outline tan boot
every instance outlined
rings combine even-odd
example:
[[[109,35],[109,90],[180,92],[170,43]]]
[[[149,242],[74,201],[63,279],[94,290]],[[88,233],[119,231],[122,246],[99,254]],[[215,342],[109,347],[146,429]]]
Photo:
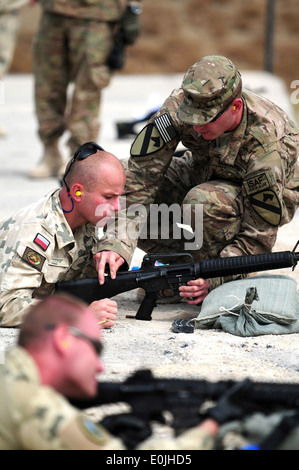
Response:
[[[45,178],[61,176],[61,170],[63,166],[63,159],[59,151],[57,143],[45,146],[44,154],[41,160],[37,165],[37,166],[33,168],[29,171],[28,176],[32,178]]]

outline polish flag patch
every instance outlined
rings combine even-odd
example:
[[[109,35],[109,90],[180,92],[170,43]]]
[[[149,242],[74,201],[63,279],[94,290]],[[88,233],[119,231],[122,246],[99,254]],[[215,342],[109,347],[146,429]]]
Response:
[[[38,233],[34,239],[34,243],[35,243],[41,247],[45,252],[50,244],[50,241],[43,236],[42,234]]]

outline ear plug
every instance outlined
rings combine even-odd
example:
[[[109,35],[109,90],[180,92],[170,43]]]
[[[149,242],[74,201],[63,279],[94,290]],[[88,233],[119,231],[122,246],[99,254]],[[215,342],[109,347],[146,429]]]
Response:
[[[82,192],[81,194],[81,191],[76,191],[75,195],[77,196],[81,196]]]

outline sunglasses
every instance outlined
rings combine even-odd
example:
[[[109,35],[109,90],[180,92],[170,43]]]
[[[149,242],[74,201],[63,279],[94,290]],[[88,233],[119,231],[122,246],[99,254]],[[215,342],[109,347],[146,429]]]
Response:
[[[80,161],[85,159],[89,156],[95,154],[98,150],[103,151],[105,150],[100,146],[94,142],[87,142],[79,147],[76,151],[63,177],[63,181],[67,189],[67,192],[70,193],[70,189],[65,179],[66,177],[69,173],[73,165],[76,160]]]
[[[102,354],[103,348],[103,344],[99,341],[87,335],[77,328],[72,326],[68,326],[68,330],[70,334],[76,337],[84,340],[88,342],[92,347],[95,351],[98,356]],[[45,327],[46,330],[51,330],[55,329],[56,325],[57,324],[46,324]]]
[[[232,102],[231,102],[222,110],[210,121],[208,122],[210,123],[214,122],[220,118],[229,108],[231,106]]]

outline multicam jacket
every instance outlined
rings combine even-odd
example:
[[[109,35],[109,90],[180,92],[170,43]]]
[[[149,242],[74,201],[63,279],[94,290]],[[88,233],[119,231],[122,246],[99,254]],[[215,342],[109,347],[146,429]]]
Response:
[[[73,234],[64,216],[59,199],[59,189],[18,212],[0,223],[0,326],[18,326],[30,305],[38,299],[53,293],[55,283],[61,280],[67,280],[86,277],[96,277],[97,275],[93,262],[93,256],[98,250],[100,243],[96,236],[95,227],[89,224],[79,228]]]
[[[39,2],[45,11],[62,15],[84,19],[88,19],[112,22],[119,21],[125,11],[127,5],[140,5],[142,0],[68,0],[39,0]]]
[[[177,116],[177,111],[183,98],[183,89],[176,89],[166,100],[160,109],[138,135],[132,145],[125,193],[127,200],[127,205],[140,203],[148,207],[153,203],[163,177],[180,142],[193,153],[195,177],[199,184],[206,181],[219,180],[233,182],[241,187],[244,200],[242,223],[237,236],[220,256],[229,256],[271,251],[276,239],[278,227],[291,221],[299,204],[299,165],[297,161],[299,149],[299,132],[297,127],[280,108],[265,98],[248,91],[243,91],[242,96],[244,107],[243,117],[238,127],[233,132],[225,133],[215,140],[207,141],[189,125],[181,121]],[[105,242],[101,249],[114,249],[120,253],[119,242],[112,239]],[[128,249],[124,244],[123,253]]]

